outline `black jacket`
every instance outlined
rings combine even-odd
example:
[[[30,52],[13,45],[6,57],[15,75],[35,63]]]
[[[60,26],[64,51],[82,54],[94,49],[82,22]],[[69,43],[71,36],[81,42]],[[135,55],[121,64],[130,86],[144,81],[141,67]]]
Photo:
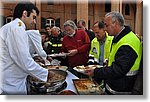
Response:
[[[105,68],[99,68],[98,70],[98,68],[94,70],[94,76],[96,79],[96,80],[100,79],[104,79],[105,80],[105,84],[106,82],[111,88],[112,89],[119,92],[131,92],[131,91],[133,88],[134,82],[135,84],[136,75],[134,76],[126,76],[126,75],[129,71],[133,65],[137,57],[137,55],[135,51],[129,46],[127,45],[123,45],[125,46],[121,46],[118,50],[115,56],[115,62],[112,63],[112,66]],[[123,37],[131,31],[131,29],[129,27],[125,26],[125,29],[115,38],[114,38],[112,43],[116,43]]]
[[[93,32],[89,30],[85,29],[86,32],[90,39],[91,42],[95,37],[95,36],[94,32]]]
[[[60,53],[61,51],[61,46],[58,46],[60,44],[62,44],[61,38],[63,38],[63,35],[61,34],[57,37],[53,37],[53,35],[50,39],[51,44],[52,42],[51,46],[49,43],[47,49],[48,50],[47,53],[48,54]],[[53,44],[58,45],[56,46],[52,46],[55,45]]]

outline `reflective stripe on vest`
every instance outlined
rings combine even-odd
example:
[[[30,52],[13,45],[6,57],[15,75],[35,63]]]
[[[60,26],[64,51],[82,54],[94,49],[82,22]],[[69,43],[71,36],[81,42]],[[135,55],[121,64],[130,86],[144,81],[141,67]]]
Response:
[[[117,95],[128,95],[132,93],[130,92],[119,92],[112,89],[107,85],[109,84],[106,84],[106,89],[111,93]]]
[[[61,44],[52,44],[53,47],[61,47],[63,45]]]
[[[52,44],[49,40],[47,43],[51,45],[52,45]]]
[[[89,53],[89,57],[95,58],[94,57],[94,55],[90,54]]]
[[[95,58],[94,57],[94,61],[97,63],[99,63],[99,60]]]
[[[115,61],[114,57],[115,59],[115,55],[117,51],[121,46],[126,45],[130,46],[136,53],[138,55],[137,59],[136,59],[134,64],[130,70],[126,75],[129,76],[135,75],[135,72],[137,75],[137,70],[139,69],[141,57],[142,55],[142,46],[140,41],[133,32],[130,32],[122,38],[116,43],[113,43],[111,52],[109,57],[108,66],[110,66],[113,64],[111,63]]]
[[[62,45],[63,44],[58,44],[58,47],[61,47]]]
[[[89,59],[88,62],[89,63],[90,62],[94,63],[94,60],[93,59]]]
[[[52,44],[53,47],[57,47],[57,44]]]
[[[94,38],[91,43],[91,48],[89,54],[89,56],[92,55],[94,56],[94,59],[97,60],[95,61],[99,63],[100,50],[99,41],[98,42],[97,38]],[[108,59],[110,52],[111,45],[113,37],[112,36],[108,36],[107,31],[106,33],[106,38],[104,48],[104,60],[107,59]]]
[[[128,76],[133,76],[137,74],[138,72],[138,70],[134,71],[130,71],[125,75]]]

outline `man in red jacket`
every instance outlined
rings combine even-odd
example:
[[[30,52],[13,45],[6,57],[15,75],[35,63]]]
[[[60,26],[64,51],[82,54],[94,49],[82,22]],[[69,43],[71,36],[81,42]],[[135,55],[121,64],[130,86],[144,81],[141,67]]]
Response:
[[[70,53],[68,54],[67,55],[68,61],[68,65],[71,69],[72,68],[76,66],[82,65],[86,65],[87,61],[88,61],[88,57],[90,45],[90,40],[87,34],[84,30],[77,30],[77,27],[73,21],[69,20],[64,23],[64,27],[66,35],[63,40],[62,45],[62,51],[66,53]]]

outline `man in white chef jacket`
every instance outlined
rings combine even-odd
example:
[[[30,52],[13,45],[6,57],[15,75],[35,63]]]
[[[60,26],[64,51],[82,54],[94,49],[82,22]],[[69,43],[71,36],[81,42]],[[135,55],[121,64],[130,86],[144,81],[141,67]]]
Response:
[[[32,58],[31,54],[29,53],[29,49],[28,36],[25,30],[31,25],[36,23],[36,17],[39,13],[38,9],[31,3],[29,2],[22,2],[17,5],[14,10],[14,16],[13,14],[14,19],[13,21],[5,25],[1,28],[0,29],[0,59],[1,79],[0,89],[3,95],[4,94],[27,94],[26,83],[26,79],[28,75],[30,75],[39,79],[46,82],[47,81],[48,71],[48,70],[43,68],[36,63]]]

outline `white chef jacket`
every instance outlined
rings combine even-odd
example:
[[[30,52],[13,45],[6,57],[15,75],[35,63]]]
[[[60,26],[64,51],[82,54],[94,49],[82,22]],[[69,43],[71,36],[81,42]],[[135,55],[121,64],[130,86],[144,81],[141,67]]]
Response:
[[[45,51],[43,49],[42,45],[41,36],[39,32],[39,30],[27,30],[26,32],[29,38],[28,41],[29,39],[29,50],[31,55],[32,55],[36,52],[39,56],[46,60],[47,55]]]
[[[27,94],[26,83],[26,79],[28,75],[34,76],[35,77],[43,81],[47,81],[48,71],[48,70],[43,68],[35,62],[29,52],[28,36],[26,33],[25,28],[25,24],[18,18],[13,21],[3,26],[0,30],[0,64],[2,76],[1,85],[0,87],[2,91],[6,94]]]

